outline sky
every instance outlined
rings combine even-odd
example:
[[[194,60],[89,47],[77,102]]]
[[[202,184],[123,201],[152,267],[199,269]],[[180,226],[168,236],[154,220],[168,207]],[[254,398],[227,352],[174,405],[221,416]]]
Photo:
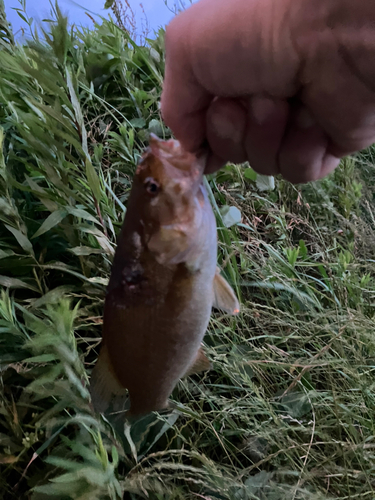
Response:
[[[92,22],[85,13],[85,10],[95,17],[95,14],[100,16],[107,17],[109,11],[104,9],[105,0],[59,0],[58,3],[63,13],[68,16],[69,22],[79,25],[91,26]],[[143,13],[138,5],[142,2],[152,32],[160,27],[165,25],[173,18],[174,14],[169,10],[165,4],[165,0],[128,0],[135,12],[138,26],[141,26],[140,21]],[[50,17],[51,5],[49,0],[26,0],[26,10],[29,16],[40,20]],[[20,28],[27,26],[18,15],[14,8],[21,8],[19,0],[4,0],[6,13],[8,20],[12,25],[13,33],[21,36]],[[168,0],[168,5],[173,8],[174,0]],[[190,3],[187,0],[185,4]]]

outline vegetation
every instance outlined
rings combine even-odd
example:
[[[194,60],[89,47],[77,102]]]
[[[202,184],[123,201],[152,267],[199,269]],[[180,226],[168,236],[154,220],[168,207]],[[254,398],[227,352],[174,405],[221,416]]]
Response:
[[[164,67],[163,30],[145,46],[137,45],[127,33],[108,20],[89,29],[70,27],[58,10],[43,39],[15,46],[0,5],[0,59],[0,283],[2,287],[0,305],[0,497],[6,499],[172,499],[274,500],[373,499],[375,490],[375,385],[373,377],[375,358],[375,277],[374,150],[344,161],[338,170],[323,181],[297,188],[278,178],[274,182],[256,175],[248,165],[230,165],[207,180],[219,227],[219,263],[241,297],[242,311],[238,318],[213,313],[205,341],[214,370],[181,381],[172,396],[180,410],[145,418],[133,429],[93,413],[86,387],[99,347],[105,289],[135,166],[151,130],[165,138],[171,134],[161,121],[158,109]]]

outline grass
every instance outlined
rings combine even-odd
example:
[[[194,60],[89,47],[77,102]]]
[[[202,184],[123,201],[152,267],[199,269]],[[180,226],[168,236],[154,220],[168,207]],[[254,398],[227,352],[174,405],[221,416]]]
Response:
[[[230,165],[207,181],[217,217],[219,237],[219,263],[241,297],[242,311],[237,319],[213,313],[205,341],[214,370],[181,381],[172,396],[182,411],[151,416],[134,429],[123,428],[92,412],[86,387],[100,344],[103,301],[117,236],[122,222],[135,166],[151,130],[163,138],[171,135],[160,119],[158,108],[164,67],[163,30],[146,46],[138,46],[127,33],[107,21],[90,29],[69,28],[57,9],[57,22],[49,25],[46,43],[35,39],[27,45],[14,45],[7,26],[1,31],[0,120],[0,282],[2,288],[0,304],[0,498],[48,499],[189,499],[268,500],[373,499],[375,490],[375,386],[374,381],[375,347],[374,326],[375,268],[374,149],[346,161],[324,181],[297,187],[277,178],[274,189],[262,190],[262,181],[248,166]],[[226,206],[238,208],[242,221],[228,219]]]

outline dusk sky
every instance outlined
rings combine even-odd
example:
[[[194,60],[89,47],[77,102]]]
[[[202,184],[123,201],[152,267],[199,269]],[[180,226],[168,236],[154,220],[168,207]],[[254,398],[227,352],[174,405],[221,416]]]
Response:
[[[68,15],[69,23],[81,24],[89,26],[92,22],[85,13],[85,9],[94,17],[97,15],[106,17],[110,11],[103,9],[105,0],[59,0],[58,3],[63,13]],[[151,31],[157,30],[159,26],[165,26],[173,16],[166,6],[164,0],[143,0],[142,3],[147,16]],[[45,18],[50,18],[50,0],[26,0],[26,10],[29,16],[37,20],[41,20]],[[20,4],[18,0],[4,0],[5,4],[7,18],[11,22],[14,33],[18,32],[21,27],[27,26],[12,8],[20,8]],[[141,10],[139,6],[141,0],[129,0],[129,3],[136,13],[138,26],[140,26]],[[168,5],[173,8],[174,0],[168,0]],[[184,3],[188,4],[189,0]]]

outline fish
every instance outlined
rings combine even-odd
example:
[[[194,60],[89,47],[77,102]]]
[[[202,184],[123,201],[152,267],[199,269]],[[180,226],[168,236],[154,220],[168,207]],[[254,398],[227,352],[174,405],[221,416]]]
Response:
[[[169,408],[169,399],[179,380],[186,376],[210,370],[211,364],[203,350],[202,344],[213,306],[229,314],[239,314],[240,307],[234,291],[220,273],[217,263],[217,230],[215,217],[203,181],[204,170],[207,155],[187,153],[176,139],[163,140],[152,134],[136,168],[123,225],[118,240],[105,299],[103,319],[102,344],[96,364],[91,374],[90,389],[92,403],[96,411],[104,414],[115,400],[124,401],[128,396],[131,409],[125,413],[127,418],[138,418],[153,412]]]

